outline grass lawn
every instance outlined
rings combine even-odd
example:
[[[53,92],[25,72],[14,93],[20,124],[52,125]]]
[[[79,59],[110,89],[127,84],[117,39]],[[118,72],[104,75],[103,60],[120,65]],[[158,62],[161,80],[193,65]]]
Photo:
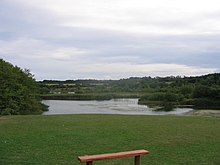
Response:
[[[58,165],[62,164],[69,165],[83,165],[86,163],[79,163],[76,156],[126,151],[140,149],[145,149],[150,151],[149,155],[141,156],[142,165],[220,165],[220,118],[200,117],[157,116],[137,116],[115,115],[55,115],[53,116],[4,116],[0,117],[0,165],[12,165],[17,164],[22,165],[31,164],[42,165]],[[133,157],[129,158],[112,159],[103,161],[96,161],[93,165],[133,165]]]

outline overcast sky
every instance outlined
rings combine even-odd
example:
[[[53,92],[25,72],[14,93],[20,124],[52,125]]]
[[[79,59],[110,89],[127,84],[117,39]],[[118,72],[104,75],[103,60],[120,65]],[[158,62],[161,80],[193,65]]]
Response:
[[[168,76],[172,75],[189,76],[201,75],[211,73],[220,72],[220,0],[0,0],[0,57],[9,62],[22,68],[29,68],[37,80],[50,79],[56,79],[60,80],[71,79],[93,78],[98,79],[116,79],[132,77],[155,76]]]

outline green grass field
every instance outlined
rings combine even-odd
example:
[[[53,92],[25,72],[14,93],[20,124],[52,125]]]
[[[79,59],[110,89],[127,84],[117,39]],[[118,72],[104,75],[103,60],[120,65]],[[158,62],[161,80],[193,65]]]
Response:
[[[149,155],[141,156],[142,165],[220,165],[220,118],[198,117],[159,116],[136,116],[114,115],[55,115],[53,116],[4,116],[0,117],[0,164],[3,165],[30,165],[57,165],[63,164],[68,165],[83,165],[86,163],[79,163],[76,156],[106,153],[125,151],[140,149],[145,149],[150,151]],[[112,159],[103,161],[96,161],[93,165],[133,165],[133,157],[129,158]]]

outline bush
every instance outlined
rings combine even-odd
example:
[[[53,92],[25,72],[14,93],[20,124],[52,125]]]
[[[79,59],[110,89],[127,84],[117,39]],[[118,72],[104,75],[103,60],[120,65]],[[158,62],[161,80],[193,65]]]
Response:
[[[142,99],[139,100],[157,101],[161,101],[170,102],[177,102],[183,99],[183,96],[179,94],[175,94],[170,92],[162,93],[163,92],[159,93],[154,93],[146,95],[140,98]]]
[[[1,111],[1,115],[9,115],[13,114],[13,109],[9,108],[6,108]]]

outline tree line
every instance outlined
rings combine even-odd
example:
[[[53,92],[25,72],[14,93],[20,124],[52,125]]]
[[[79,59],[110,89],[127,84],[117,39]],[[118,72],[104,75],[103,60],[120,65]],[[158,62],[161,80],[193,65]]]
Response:
[[[50,80],[46,80],[38,82],[43,89],[43,93],[44,98],[49,99],[51,98],[56,99],[83,99],[97,99],[95,98],[104,99],[110,99],[122,97],[139,97],[139,104],[146,104],[152,106],[157,106],[170,107],[178,105],[178,106],[188,105],[186,106],[192,105],[198,108],[212,108],[219,109],[220,105],[220,73],[215,73],[201,76],[191,77],[170,76],[168,77],[132,77],[127,79],[113,80],[68,80],[62,81]]]

